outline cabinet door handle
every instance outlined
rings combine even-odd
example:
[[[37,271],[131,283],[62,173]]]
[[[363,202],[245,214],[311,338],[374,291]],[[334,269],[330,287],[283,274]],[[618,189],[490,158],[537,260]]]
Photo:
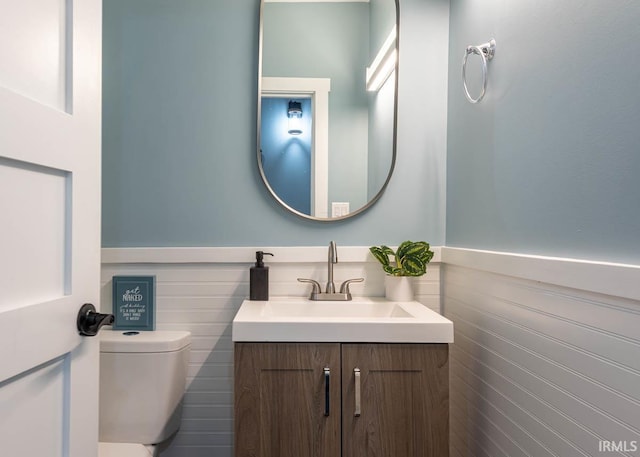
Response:
[[[324,369],[325,387],[325,405],[324,416],[329,416],[330,414],[330,371],[329,367],[325,367]]]
[[[355,407],[354,416],[359,417],[361,414],[361,393],[360,368],[354,368],[355,384]]]

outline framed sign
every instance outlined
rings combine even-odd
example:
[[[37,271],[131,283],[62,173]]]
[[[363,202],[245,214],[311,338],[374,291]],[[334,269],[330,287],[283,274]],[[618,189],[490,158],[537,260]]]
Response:
[[[114,320],[113,329],[118,330],[155,330],[155,276],[113,276],[113,308]]]

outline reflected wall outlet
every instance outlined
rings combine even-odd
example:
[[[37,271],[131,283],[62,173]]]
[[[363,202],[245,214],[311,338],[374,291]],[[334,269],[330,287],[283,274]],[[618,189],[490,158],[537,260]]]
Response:
[[[350,211],[349,208],[349,202],[332,202],[332,217],[339,217],[348,215]]]

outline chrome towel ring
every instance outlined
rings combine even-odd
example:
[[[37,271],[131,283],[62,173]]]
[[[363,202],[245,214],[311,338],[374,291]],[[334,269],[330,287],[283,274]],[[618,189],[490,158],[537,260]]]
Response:
[[[494,56],[496,43],[494,38],[488,42],[477,46],[468,46],[465,51],[462,68],[462,76],[464,92],[467,99],[470,103],[475,104],[482,100],[485,94],[487,85],[487,61],[491,60]],[[466,67],[468,58],[470,54],[475,54],[480,56],[482,60],[482,88],[479,96],[474,99],[470,94],[468,90],[466,78]]]

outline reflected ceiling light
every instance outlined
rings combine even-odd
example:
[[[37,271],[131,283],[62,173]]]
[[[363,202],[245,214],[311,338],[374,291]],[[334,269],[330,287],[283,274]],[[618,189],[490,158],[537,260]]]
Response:
[[[301,102],[289,101],[288,104],[287,114],[288,120],[288,133],[292,135],[300,135],[302,132],[302,113]]]
[[[395,25],[389,35],[378,52],[370,66],[366,68],[366,87],[367,91],[378,91],[393,72],[395,69],[397,58],[396,42],[397,32]]]

